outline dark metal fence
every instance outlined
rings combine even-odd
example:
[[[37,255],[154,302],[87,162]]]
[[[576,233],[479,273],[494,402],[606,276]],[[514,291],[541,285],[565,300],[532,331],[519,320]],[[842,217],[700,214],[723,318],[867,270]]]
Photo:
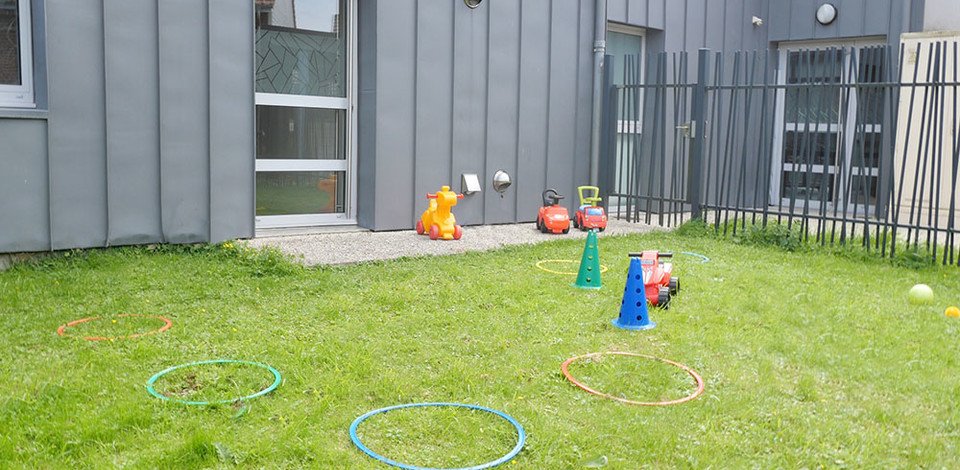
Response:
[[[798,231],[805,240],[825,245],[856,244],[889,257],[903,250],[919,252],[937,262],[960,265],[958,170],[960,166],[960,123],[958,117],[958,43],[945,41],[915,42],[894,48],[884,45],[859,45],[854,47],[720,53],[701,50],[698,54],[676,53],[625,57],[621,77],[608,76],[601,181],[612,217],[670,227],[696,216],[705,219],[719,232],[728,233],[776,223]]]

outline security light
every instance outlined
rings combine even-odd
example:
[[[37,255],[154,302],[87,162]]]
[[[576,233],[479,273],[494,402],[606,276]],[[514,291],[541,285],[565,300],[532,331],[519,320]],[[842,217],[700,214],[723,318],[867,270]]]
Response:
[[[829,3],[824,3],[817,9],[816,16],[817,21],[822,25],[828,25],[834,22],[836,18],[838,13],[836,8],[833,4]]]
[[[482,0],[464,0],[465,3],[469,8],[474,9],[478,7],[482,2]]]

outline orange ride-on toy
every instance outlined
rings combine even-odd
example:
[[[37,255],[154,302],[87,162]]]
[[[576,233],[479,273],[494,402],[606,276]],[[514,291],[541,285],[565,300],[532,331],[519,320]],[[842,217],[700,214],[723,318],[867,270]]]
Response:
[[[461,226],[456,224],[456,220],[450,209],[457,204],[458,200],[464,198],[463,194],[457,194],[451,191],[449,186],[442,186],[440,191],[434,194],[426,194],[429,201],[428,209],[424,212],[416,225],[416,230],[418,234],[428,233],[431,240],[443,239],[448,240],[458,240],[462,237],[463,231]]]
[[[574,226],[579,228],[584,231],[592,229],[597,229],[601,232],[605,230],[607,223],[607,218],[603,209],[599,204],[603,201],[599,196],[599,188],[594,186],[579,186],[578,190],[580,201],[580,205],[575,214],[573,222]]]
[[[672,258],[672,253],[663,253],[653,250],[637,253],[629,253],[629,257],[639,257],[641,261],[646,298],[651,305],[666,309],[669,305],[672,296],[678,293],[680,288],[679,277],[672,276],[672,263],[665,263],[662,258]]]
[[[539,207],[536,223],[537,229],[544,233],[565,234],[569,232],[570,226],[570,220],[568,210],[564,207],[559,205],[559,201],[565,198],[553,189],[548,189],[542,193],[543,206]]]

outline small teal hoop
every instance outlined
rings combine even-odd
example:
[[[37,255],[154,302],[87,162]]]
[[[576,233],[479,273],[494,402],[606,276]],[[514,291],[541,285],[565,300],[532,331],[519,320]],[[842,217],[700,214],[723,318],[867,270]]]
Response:
[[[279,371],[272,367],[266,364],[256,362],[237,360],[218,359],[193,362],[174,366],[161,371],[152,376],[146,383],[146,387],[149,394],[162,400],[188,405],[201,406],[233,403],[260,397],[276,389],[280,384],[282,380]],[[155,384],[162,376],[179,369],[208,364],[240,364],[253,366],[265,369],[272,373],[274,377],[274,382],[268,387],[260,391],[253,394],[237,398],[215,401],[191,401],[172,398],[159,393],[154,387]]]
[[[710,258],[704,255],[698,253],[692,252],[680,252],[680,254],[693,257],[700,258],[702,263],[706,263],[710,262]]]
[[[369,456],[379,461],[392,466],[409,470],[426,470],[425,468],[402,463],[385,457],[367,448],[359,439],[357,432],[359,425],[372,416],[385,413],[399,409],[425,407],[456,407],[481,411],[493,414],[509,422],[515,429],[517,433],[517,443],[509,453],[495,460],[475,466],[446,469],[432,469],[436,470],[477,470],[495,467],[513,459],[523,448],[526,436],[524,429],[514,418],[500,411],[481,406],[457,403],[417,403],[398,405],[382,408],[368,412],[354,420],[350,427],[349,433],[352,441],[359,449]]]

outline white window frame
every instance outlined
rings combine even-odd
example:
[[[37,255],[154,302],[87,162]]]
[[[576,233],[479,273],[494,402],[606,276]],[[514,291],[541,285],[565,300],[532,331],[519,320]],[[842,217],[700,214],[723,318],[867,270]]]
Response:
[[[0,107],[15,108],[35,108],[33,84],[32,26],[31,19],[31,0],[18,0],[18,23],[20,50],[20,63],[21,85],[0,84]]]
[[[315,214],[272,215],[255,216],[256,229],[275,228],[343,225],[356,225],[357,201],[357,141],[356,88],[357,56],[356,52],[357,36],[357,0],[347,0],[347,46],[346,97],[328,97],[255,92],[255,105],[259,105],[344,110],[346,114],[346,137],[345,148],[346,158],[341,160],[297,159],[255,159],[255,172],[308,171],[346,172],[346,179],[344,183],[345,207],[343,213]]]
[[[806,171],[809,166],[811,174],[818,175],[823,173],[824,165],[817,165],[784,163],[784,133],[802,127],[809,132],[836,132],[843,140],[836,145],[838,162],[836,166],[843,166],[857,172],[855,176],[862,176],[858,169],[854,169],[850,163],[853,153],[857,121],[857,93],[854,89],[850,94],[843,128],[838,123],[820,123],[805,125],[785,122],[786,102],[786,89],[782,88],[777,91],[777,108],[775,114],[773,160],[770,177],[771,181],[769,197],[772,206],[786,206],[790,204],[789,198],[781,198],[783,171]],[[887,44],[881,36],[851,40],[829,40],[786,42],[780,44],[778,49],[779,59],[777,74],[777,84],[786,85],[788,54],[792,52],[844,48],[858,51],[863,47],[880,46]],[[845,181],[834,181],[834,201],[827,201],[827,207],[845,203],[848,211],[862,211],[865,206],[847,201],[850,197]],[[881,124],[860,124],[865,133],[879,133],[883,131]],[[844,55],[841,75],[845,81],[851,75],[849,58]],[[814,210],[820,209],[820,202],[812,200],[806,206]],[[879,168],[867,169],[868,176],[879,176]],[[794,206],[802,208],[805,203],[802,199],[794,199]],[[836,173],[828,172],[833,178],[837,178]],[[840,162],[841,156],[846,161]]]

